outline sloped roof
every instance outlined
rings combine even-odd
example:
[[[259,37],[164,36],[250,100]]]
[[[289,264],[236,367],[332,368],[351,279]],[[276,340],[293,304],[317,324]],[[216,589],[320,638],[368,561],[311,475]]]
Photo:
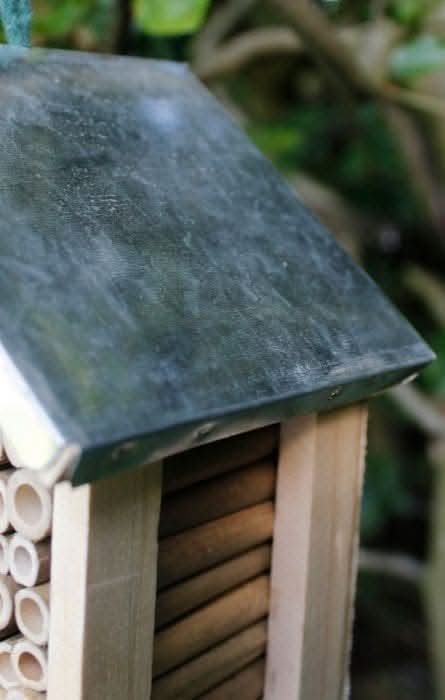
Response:
[[[76,482],[92,480],[112,470],[127,467],[234,432],[292,415],[359,400],[412,374],[431,359],[433,354],[408,324],[301,203],[278,174],[185,67],[171,63],[53,51],[0,48],[0,425],[14,461],[36,468],[70,468]]]

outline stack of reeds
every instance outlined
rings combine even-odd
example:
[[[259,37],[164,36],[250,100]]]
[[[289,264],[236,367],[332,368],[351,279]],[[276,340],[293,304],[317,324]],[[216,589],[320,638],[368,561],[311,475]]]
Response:
[[[50,600],[49,595],[51,526],[52,516],[52,494],[42,484],[35,473],[24,469],[14,469],[2,452],[0,476],[0,700],[44,700],[47,683],[47,648],[49,633]]]
[[[157,597],[152,700],[219,700],[227,700],[237,693],[244,700],[257,700],[263,696],[265,654],[269,605],[269,577],[274,516],[277,433],[276,428],[267,428],[199,448],[167,460],[165,464],[163,494],[161,507]]]

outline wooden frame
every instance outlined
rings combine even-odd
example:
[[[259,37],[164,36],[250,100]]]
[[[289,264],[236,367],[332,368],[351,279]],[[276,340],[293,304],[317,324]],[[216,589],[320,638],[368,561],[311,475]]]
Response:
[[[280,448],[272,570],[271,597],[266,671],[265,700],[339,700],[346,696],[356,574],[359,519],[366,437],[367,411],[365,405],[357,405],[330,413],[294,419],[282,425]]]
[[[55,489],[51,584],[51,616],[48,700],[140,700],[151,697],[151,651],[153,647],[157,549],[162,467],[158,464],[146,469],[123,474],[105,481],[73,489],[67,481],[60,484]]]
[[[366,435],[367,406],[360,404],[333,412],[293,419],[281,425],[271,580],[271,591],[264,700],[342,700],[346,691],[356,570],[359,519]],[[55,490],[51,583],[52,612],[50,636],[48,700],[85,700],[149,700],[151,694],[159,519],[162,468],[160,464],[75,489],[67,482],[59,484]]]

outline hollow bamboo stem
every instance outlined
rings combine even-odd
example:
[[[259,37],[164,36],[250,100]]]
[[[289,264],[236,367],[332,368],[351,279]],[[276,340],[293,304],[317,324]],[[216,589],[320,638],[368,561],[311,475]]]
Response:
[[[158,570],[158,589],[160,590],[175,583],[209,569],[214,566],[228,560],[270,540],[273,534],[274,514],[273,502],[267,502],[243,510],[239,512],[213,521],[161,541],[159,547]]]
[[[36,544],[19,534],[14,534],[11,540],[9,551],[9,566],[12,577],[22,586],[29,588],[48,582],[50,574],[50,564],[51,548],[49,539]]]
[[[12,651],[11,659],[13,668],[19,681],[18,685],[40,692],[46,690],[48,679],[48,667],[47,654],[45,650],[26,639],[22,639],[15,644]]]
[[[12,662],[12,654],[16,644],[24,639],[20,636],[16,636],[0,642],[0,685],[7,690],[20,686],[19,680]]]
[[[0,575],[7,575],[9,572],[9,549],[12,535],[0,535]]]
[[[257,700],[263,697],[265,672],[265,664],[264,659],[259,659],[209,692],[199,697],[199,700],[227,700],[230,698],[238,698],[241,700]]]
[[[14,619],[14,597],[19,588],[19,586],[13,578],[9,575],[5,576],[3,574],[0,578],[0,636],[4,638],[7,633],[11,633],[14,634],[17,630]]]
[[[37,692],[30,689],[24,688],[15,688],[7,692],[4,700],[45,700],[47,694]],[[0,694],[0,700],[2,700],[2,696]]]
[[[11,526],[7,498],[7,486],[9,481],[15,470],[11,468],[1,469],[0,467],[0,534],[3,534],[12,530]]]
[[[256,548],[242,555],[159,593],[156,605],[156,627],[160,628],[191,611],[205,604],[232,589],[269,570],[271,562],[271,546],[267,544]]]
[[[256,579],[227,594],[156,634],[154,644],[153,677],[157,677],[180,665],[199,654],[204,652],[226,639],[251,625],[267,615],[269,603],[269,576],[261,576]]]
[[[49,602],[50,600],[50,586],[48,582],[34,588],[28,588],[19,590],[15,596],[15,612],[17,625],[22,634],[32,642],[38,646],[43,646],[47,644],[49,636],[50,612]]]
[[[38,542],[49,536],[51,530],[52,510],[52,496],[50,492],[41,482],[37,474],[26,469],[17,469],[7,482],[7,503],[11,525],[20,534],[34,542]]]
[[[152,700],[193,700],[206,691],[238,671],[257,658],[263,655],[266,647],[267,635],[267,623],[263,621],[244,630],[239,634],[220,644],[184,665],[154,681],[152,692]]]
[[[278,445],[278,430],[276,425],[264,428],[196,448],[169,458],[164,464],[164,472],[163,489],[164,493],[170,493],[206,479],[209,479],[238,467],[258,461],[272,454]]]
[[[273,499],[275,490],[276,476],[276,470],[273,460],[264,460],[182,490],[164,498],[161,510],[159,534],[161,538],[173,535],[185,530],[238,511],[261,502]]]

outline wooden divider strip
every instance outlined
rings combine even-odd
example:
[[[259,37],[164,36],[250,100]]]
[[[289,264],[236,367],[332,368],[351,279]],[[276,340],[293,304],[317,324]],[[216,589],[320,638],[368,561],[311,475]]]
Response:
[[[271,458],[238,469],[218,477],[179,491],[163,499],[161,510],[159,534],[161,538],[173,535],[204,523],[239,511],[248,507],[274,498],[276,481],[276,466]]]
[[[50,624],[48,700],[138,700],[150,697],[152,677],[151,668],[155,608],[157,539],[161,493],[162,464],[154,464],[149,468],[124,473],[104,481],[74,488],[66,481],[55,486],[54,505],[53,556],[51,574],[51,620]]]
[[[204,480],[209,479],[238,467],[249,464],[270,456],[278,446],[279,434],[279,429],[277,425],[273,425],[202,446],[174,456],[167,459],[164,464],[163,493],[170,493]]]
[[[202,608],[156,634],[154,644],[153,667],[153,678],[157,677],[180,665],[263,618],[268,614],[269,606],[269,576],[260,576],[252,581],[219,598],[215,601]]]
[[[275,532],[273,552],[269,636],[264,700],[342,700],[346,695],[353,601],[355,587],[359,518],[366,436],[366,405],[356,405],[325,414],[293,419],[283,425],[279,458]]]
[[[272,502],[267,502],[243,510],[239,512],[210,522],[177,535],[162,540],[159,545],[158,576],[158,589],[161,590],[191,576],[196,575],[268,541],[272,537],[274,520],[274,507]]]
[[[204,605],[226,592],[269,570],[271,563],[271,545],[266,544],[228,561],[210,570],[163,591],[158,594],[156,605],[156,629],[160,628],[195,609]]]
[[[168,674],[154,681],[153,686],[151,700],[192,700],[232,675],[257,658],[263,655],[266,647],[267,635],[267,623],[263,621],[250,627]]]
[[[264,659],[260,659],[242,670],[206,694],[199,696],[198,700],[258,700],[262,697],[264,688],[265,664]]]

